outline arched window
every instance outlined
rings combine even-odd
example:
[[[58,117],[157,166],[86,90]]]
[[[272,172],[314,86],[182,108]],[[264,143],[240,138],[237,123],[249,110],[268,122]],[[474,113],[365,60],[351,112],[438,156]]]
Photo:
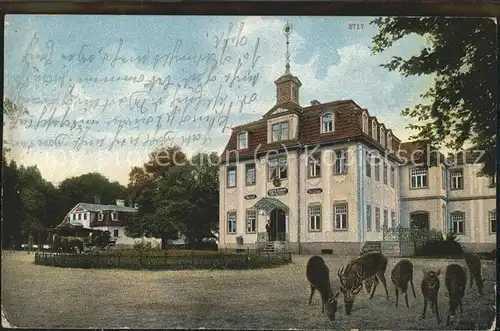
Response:
[[[380,143],[384,148],[385,146],[385,142],[386,144],[385,137],[385,130],[381,125],[380,130]]]
[[[362,117],[362,124],[363,132],[367,134],[369,134],[368,116],[366,112],[363,112]]]
[[[393,151],[392,135],[391,132],[388,132],[387,135],[387,147],[389,151]]]
[[[248,148],[248,132],[245,131],[238,134],[238,149],[244,149]]]
[[[111,214],[111,218],[113,221],[117,221],[118,219],[118,213],[115,211],[114,210]]]
[[[372,120],[372,137],[374,140],[378,140],[377,137],[377,125],[375,120]]]
[[[333,132],[334,130],[334,117],[332,113],[330,112],[328,112],[321,116],[321,133],[326,133]]]
[[[102,211],[98,211],[98,215],[97,213],[98,217],[98,221],[103,221],[103,219],[104,215]]]
[[[456,211],[450,214],[450,220],[451,230],[454,234],[458,234],[461,235],[465,234],[465,213],[460,211]]]

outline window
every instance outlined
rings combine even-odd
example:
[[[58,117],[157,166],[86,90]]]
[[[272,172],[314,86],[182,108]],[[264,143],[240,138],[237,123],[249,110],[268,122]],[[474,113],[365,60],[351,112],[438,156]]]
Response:
[[[451,213],[450,217],[451,223],[451,231],[456,234],[460,234],[463,235],[464,233],[464,213],[462,212],[453,212],[455,213]]]
[[[238,149],[244,149],[248,148],[248,133],[246,132],[242,132],[238,134]]]
[[[391,211],[391,228],[393,228],[397,227],[397,224],[396,215],[395,211]]]
[[[379,207],[375,207],[375,230],[378,232],[380,232],[380,209]]]
[[[383,228],[387,228],[388,227],[388,223],[389,213],[387,209],[384,209],[384,215],[383,224]]]
[[[114,221],[118,220],[118,213],[115,211],[114,210],[111,214],[111,219]]]
[[[341,150],[337,150],[333,151],[333,158],[334,158],[333,162],[334,166],[333,171],[334,174],[343,174],[347,173],[347,152],[346,148]]]
[[[392,152],[393,150],[392,136],[391,132],[388,132],[387,135],[387,146],[388,150]]]
[[[246,177],[246,185],[255,185],[256,183],[256,170],[255,163],[248,163],[245,165]]]
[[[293,100],[298,101],[298,88],[295,86],[293,86],[292,89],[292,96]]]
[[[450,189],[453,190],[459,190],[463,189],[463,169],[454,169],[450,171]]]
[[[377,137],[377,125],[375,121],[376,120],[372,120],[372,137],[374,140],[378,140]]]
[[[334,229],[337,230],[347,230],[347,204],[335,204],[334,207]]]
[[[227,168],[227,187],[236,187],[236,166],[232,166]]]
[[[388,167],[387,163],[384,162],[383,165],[383,180],[384,184],[387,184],[388,182]]]
[[[363,132],[367,134],[369,133],[368,124],[368,115],[364,112],[362,116],[362,122]]]
[[[367,177],[371,177],[371,156],[369,152],[366,152],[365,155],[365,161],[366,175]]]
[[[380,127],[380,143],[384,148],[385,146],[385,142],[386,144],[385,137],[385,131],[383,127]]]
[[[395,186],[395,177],[396,179],[395,172],[395,166],[392,166],[391,164],[391,168],[390,172],[391,170],[390,182],[390,186],[394,188]]]
[[[227,233],[236,233],[236,212],[228,212],[227,215]]]
[[[309,231],[321,231],[321,206],[319,205],[312,205],[314,206],[309,206]]]
[[[311,177],[320,177],[321,175],[321,153],[316,153],[312,155],[311,155],[308,160],[308,176]]]
[[[255,233],[256,231],[256,209],[246,210],[246,232],[249,233]]]
[[[446,207],[443,203],[442,208],[442,215],[443,229],[448,229],[450,228],[448,224],[447,219]]]
[[[443,167],[441,167],[441,173],[442,179],[441,177],[442,181],[441,179],[442,189],[445,190],[446,188],[446,169]]]
[[[78,215],[78,220],[81,220],[82,215],[80,212]]]
[[[284,140],[288,140],[289,138],[289,126],[288,122],[281,122],[272,125],[272,141],[274,142]]]
[[[273,180],[275,178],[286,179],[287,177],[287,157],[288,156],[284,155],[282,156],[269,158],[268,162],[269,176],[269,180]]]
[[[375,158],[375,166],[374,164],[375,172],[375,180],[379,181],[380,179],[380,160],[377,158]]]
[[[100,212],[99,210],[98,215],[98,221],[102,221],[104,216],[101,210]]]
[[[496,210],[492,210],[494,211],[489,211],[489,218],[490,232],[492,233],[496,233]]]
[[[367,232],[371,232],[372,230],[372,212],[371,205],[366,205],[366,230]]]
[[[427,175],[428,171],[427,168],[413,168],[415,169],[410,169],[411,188],[415,189],[416,188],[426,188],[427,186]]]
[[[113,231],[113,237],[118,237],[119,235],[119,231],[120,230],[116,229],[114,230]]]
[[[321,133],[326,133],[335,131],[334,130],[333,115],[332,113],[328,113],[321,116]]]
[[[489,176],[488,179],[488,187],[493,188],[497,187],[496,186],[496,174],[492,175],[494,176]]]
[[[84,213],[83,216],[83,220],[87,220],[87,213]]]

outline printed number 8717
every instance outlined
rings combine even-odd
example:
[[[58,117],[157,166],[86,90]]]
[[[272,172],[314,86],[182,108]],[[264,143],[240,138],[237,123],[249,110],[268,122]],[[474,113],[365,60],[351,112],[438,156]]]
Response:
[[[360,23],[362,24],[348,24],[348,29],[353,30],[359,30],[364,28],[364,24]]]

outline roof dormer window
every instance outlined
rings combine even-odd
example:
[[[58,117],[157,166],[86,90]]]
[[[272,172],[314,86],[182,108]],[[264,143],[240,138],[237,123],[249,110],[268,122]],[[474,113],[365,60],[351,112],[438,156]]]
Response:
[[[374,140],[378,140],[377,137],[377,125],[375,120],[372,120],[372,137]]]
[[[104,215],[102,211],[98,211],[97,217],[98,215],[98,221],[103,221]]]
[[[385,137],[385,130],[381,125],[380,130],[380,143],[384,148],[385,146],[385,142],[386,144]]]
[[[393,151],[393,147],[392,138],[391,132],[388,132],[387,135],[387,146],[389,150],[389,151]]]
[[[366,112],[363,112],[362,117],[362,128],[364,133],[369,134],[369,127],[368,116]]]
[[[245,131],[238,134],[238,149],[247,149],[248,147],[248,132]]]
[[[113,221],[117,221],[118,219],[118,213],[115,211],[114,210],[111,214],[111,218]]]
[[[334,117],[332,113],[328,112],[321,116],[321,133],[326,133],[333,132],[334,130]]]

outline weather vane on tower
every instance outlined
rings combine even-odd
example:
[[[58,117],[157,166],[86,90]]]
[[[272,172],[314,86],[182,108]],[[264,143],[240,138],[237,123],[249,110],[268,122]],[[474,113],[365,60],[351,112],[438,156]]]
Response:
[[[290,72],[290,66],[289,62],[290,62],[289,42],[289,37],[291,33],[292,29],[292,25],[287,22],[285,26],[283,28],[283,32],[286,38],[286,69],[285,74],[289,74]]]

